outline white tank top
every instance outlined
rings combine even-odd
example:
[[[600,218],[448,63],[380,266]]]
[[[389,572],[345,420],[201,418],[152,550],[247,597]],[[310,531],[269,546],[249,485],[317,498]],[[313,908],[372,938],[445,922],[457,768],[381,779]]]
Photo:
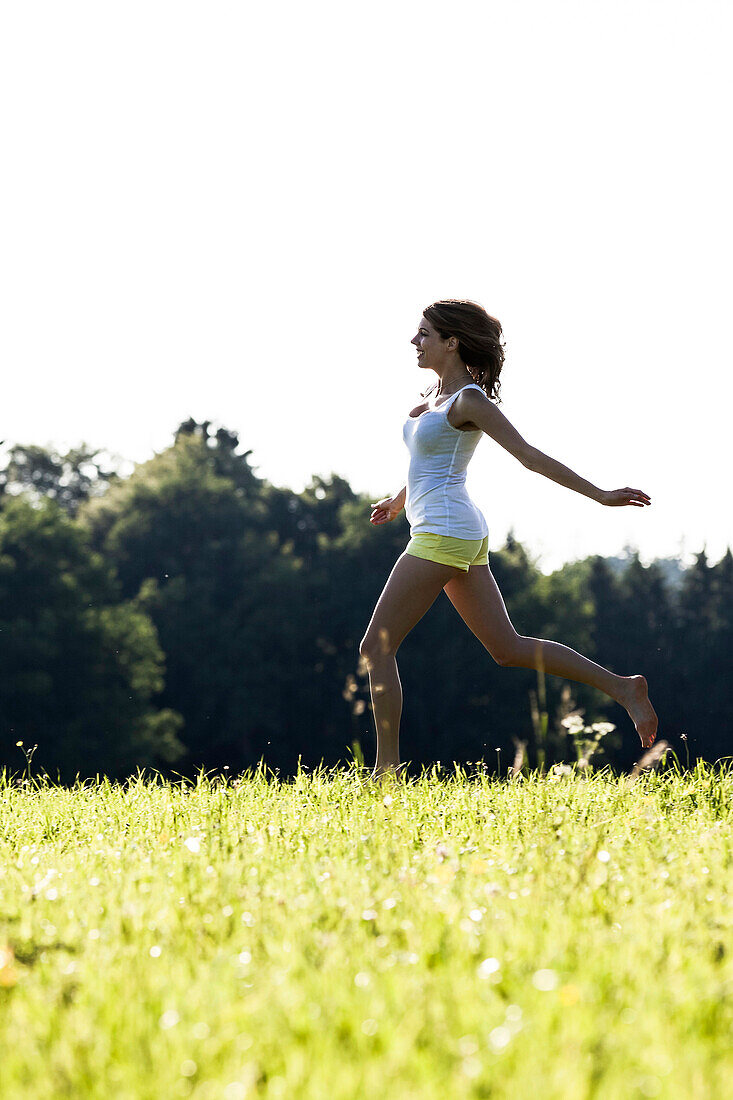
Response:
[[[410,527],[410,534],[431,533],[466,539],[483,539],[489,532],[484,516],[470,498],[465,485],[467,466],[483,434],[480,430],[458,430],[449,423],[447,413],[455,398],[465,388],[476,388],[484,392],[478,384],[468,384],[449,397],[443,404],[406,420],[403,427],[403,438],[410,453],[405,510]]]

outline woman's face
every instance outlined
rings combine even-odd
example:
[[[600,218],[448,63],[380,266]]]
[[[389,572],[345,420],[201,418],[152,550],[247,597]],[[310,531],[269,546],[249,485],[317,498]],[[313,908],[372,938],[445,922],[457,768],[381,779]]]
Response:
[[[422,368],[435,368],[442,363],[446,353],[446,341],[441,338],[427,319],[423,316],[419,324],[417,333],[410,342],[418,349],[418,366]]]

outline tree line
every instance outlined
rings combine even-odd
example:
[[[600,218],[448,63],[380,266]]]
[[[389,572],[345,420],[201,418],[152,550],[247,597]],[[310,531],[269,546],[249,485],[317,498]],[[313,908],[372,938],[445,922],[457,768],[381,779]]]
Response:
[[[261,761],[286,778],[299,767],[374,758],[375,740],[367,677],[357,650],[378,595],[410,533],[403,517],[384,528],[369,524],[370,500],[337,475],[317,477],[299,494],[257,476],[235,432],[191,419],[179,425],[170,446],[123,477],[84,445],[63,455],[45,447],[12,446],[0,474],[0,765],[18,774],[33,752],[32,769],[63,783],[102,774],[120,780],[142,767],[191,777],[202,767],[233,775]],[[636,551],[619,558],[587,557],[544,576],[526,549],[511,534],[489,560],[518,633],[560,640],[620,674],[645,673],[663,736],[682,758],[715,760],[729,753],[733,689],[733,557],[730,550],[714,565],[702,551],[686,570],[671,558],[643,566]],[[531,765],[544,747],[547,764],[574,759],[574,747],[561,719],[574,710],[587,722],[609,721],[618,727],[604,742],[604,763],[627,769],[639,756],[639,740],[625,711],[595,688],[546,677],[547,744],[538,745],[536,671],[498,667],[442,596],[406,639],[397,656],[404,693],[400,754],[414,765],[484,762],[492,771],[513,759],[515,741],[526,741]]]

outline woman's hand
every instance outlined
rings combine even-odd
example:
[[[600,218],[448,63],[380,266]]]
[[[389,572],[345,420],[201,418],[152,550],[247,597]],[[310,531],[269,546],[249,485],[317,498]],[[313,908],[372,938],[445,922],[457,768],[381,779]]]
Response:
[[[387,497],[372,505],[372,512],[370,518],[370,522],[375,525],[382,524],[394,520],[404,508],[399,498]]]
[[[607,506],[624,506],[628,505],[633,506],[642,507],[651,503],[651,499],[647,494],[642,491],[627,487],[615,490],[604,491],[600,501],[599,502]]]

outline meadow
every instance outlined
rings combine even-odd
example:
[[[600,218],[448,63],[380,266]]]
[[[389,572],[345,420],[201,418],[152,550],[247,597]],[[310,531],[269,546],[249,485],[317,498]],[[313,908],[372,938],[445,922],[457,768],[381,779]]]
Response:
[[[31,1097],[165,1098],[342,1100],[378,1096],[448,1100],[473,1097],[548,1098],[728,1098],[733,1077],[733,981],[730,896],[733,771],[727,766],[667,767],[635,778],[570,769],[561,774],[521,774],[510,780],[488,776],[483,767],[424,770],[420,777],[378,786],[356,762],[350,768],[307,770],[284,782],[261,765],[233,780],[205,776],[175,784],[142,772],[121,785],[102,781],[66,787],[5,775],[0,780],[0,1094],[4,1100]]]

